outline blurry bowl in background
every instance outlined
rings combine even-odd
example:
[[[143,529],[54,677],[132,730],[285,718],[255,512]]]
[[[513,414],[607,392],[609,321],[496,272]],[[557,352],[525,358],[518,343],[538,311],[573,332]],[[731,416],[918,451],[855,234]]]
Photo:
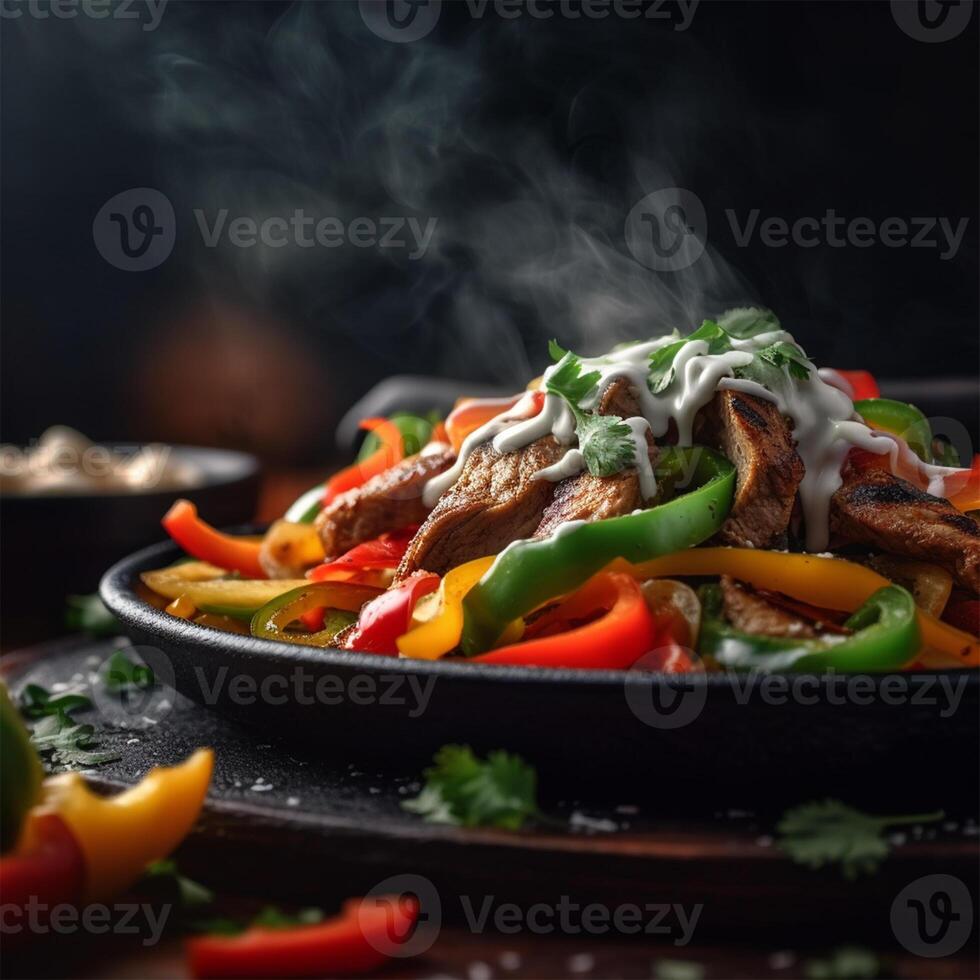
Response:
[[[160,541],[165,535],[159,522],[175,499],[183,497],[193,502],[211,524],[225,526],[247,523],[254,517],[259,489],[259,465],[256,458],[243,452],[172,445],[169,457],[195,475],[192,484],[128,489],[109,488],[86,490],[0,493],[0,605],[2,609],[2,647],[6,649],[65,632],[66,596],[95,592],[102,574],[115,562],[132,551]],[[144,449],[138,445],[113,446],[113,451],[137,455]]]

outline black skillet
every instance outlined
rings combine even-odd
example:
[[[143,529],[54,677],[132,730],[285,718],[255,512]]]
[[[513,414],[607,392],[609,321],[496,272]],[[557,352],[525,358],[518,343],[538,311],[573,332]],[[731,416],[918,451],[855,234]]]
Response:
[[[288,645],[225,633],[180,621],[142,601],[133,591],[140,572],[169,564],[180,555],[175,546],[164,544],[138,553],[114,565],[101,582],[102,597],[133,639],[185,695],[243,723],[297,738],[326,757],[372,765],[422,766],[444,742],[466,742],[483,751],[501,747],[520,752],[576,793],[614,794],[622,788],[680,807],[714,801],[758,803],[767,796],[811,798],[831,793],[884,806],[890,796],[907,806],[911,798],[947,806],[956,797],[975,804],[980,753],[980,672],[956,670],[900,675],[753,678],[724,675],[673,678],[639,671],[588,671],[514,668],[458,662],[422,662]],[[931,417],[962,418],[975,437],[975,410],[964,403],[968,379],[944,379],[910,390],[907,382],[882,382],[884,395],[913,397]],[[447,396],[415,378],[402,378],[372,391],[350,416],[385,414],[400,407],[415,411],[446,408]],[[248,693],[265,681],[273,698]]]

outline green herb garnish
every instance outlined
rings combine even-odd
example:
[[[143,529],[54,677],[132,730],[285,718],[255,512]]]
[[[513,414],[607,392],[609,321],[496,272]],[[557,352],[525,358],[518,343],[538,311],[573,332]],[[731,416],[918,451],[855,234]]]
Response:
[[[729,309],[718,318],[717,324],[728,336],[738,339],[746,339],[781,329],[780,322],[774,313],[769,309],[750,307]]]
[[[687,337],[673,342],[651,353],[649,361],[648,384],[652,393],[659,394],[669,387],[675,376],[674,362],[679,351],[691,341],[704,341],[708,344],[707,354],[714,355],[734,350],[732,340],[745,340],[781,329],[779,321],[771,311],[757,308],[740,308],[727,311],[717,321],[705,320],[700,327]],[[733,371],[735,377],[753,381],[771,390],[782,386],[787,376],[795,380],[805,380],[810,376],[804,352],[797,345],[781,339],[754,352],[752,363]]]
[[[117,650],[111,657],[106,665],[103,680],[106,689],[113,693],[123,693],[131,689],[140,690],[147,690],[154,686],[155,680],[153,671],[150,667],[132,660],[124,650]]]
[[[582,401],[594,394],[601,376],[600,371],[591,371],[582,375],[582,367],[580,358],[571,352],[563,350],[554,339],[549,344],[549,351],[552,357],[557,363],[546,384],[546,390],[562,397],[571,405],[578,407]]]
[[[250,922],[224,916],[199,919],[188,923],[188,928],[193,932],[211,935],[237,935],[252,927],[271,929],[287,929],[299,926],[314,925],[323,921],[325,917],[323,911],[318,908],[304,908],[294,914],[286,913],[274,906],[266,906]]]
[[[843,946],[835,950],[827,959],[812,959],[805,962],[805,975],[808,980],[874,980],[881,974],[882,966],[877,955],[872,951],[861,947],[851,946]]]
[[[590,475],[603,477],[610,476],[630,465],[634,458],[634,444],[632,431],[620,416],[612,415],[601,415],[596,412],[582,409],[581,403],[595,393],[601,374],[597,371],[582,373],[581,358],[561,348],[553,339],[549,345],[551,356],[557,360],[557,367],[546,383],[546,391],[564,398],[575,418],[578,446]]]
[[[73,692],[53,696],[42,685],[28,684],[20,696],[20,710],[25,717],[35,722],[31,735],[31,741],[39,753],[47,756],[46,765],[49,769],[61,767],[66,768],[98,765],[120,758],[118,753],[107,751],[96,751],[97,739],[95,727],[91,724],[77,722],[71,712],[90,710],[93,704],[88,697]]]
[[[887,827],[938,821],[944,817],[942,812],[905,816],[877,817],[866,814],[837,800],[829,799],[798,806],[786,812],[777,827],[780,847],[796,862],[815,869],[831,863],[840,863],[845,878],[852,880],[862,873],[873,873],[889,852],[890,846],[883,833]]]
[[[468,746],[445,745],[436,753],[433,766],[424,771],[426,783],[419,796],[402,804],[404,809],[424,817],[429,821],[467,826],[489,826],[512,830],[519,830],[527,819],[537,814],[535,770],[518,756],[500,750],[490,752],[485,761],[478,758]]]
[[[117,635],[121,632],[119,622],[102,602],[98,594],[89,595],[68,595],[67,600],[67,607],[65,616],[66,626],[72,630],[86,633],[97,637]]]
[[[169,884],[176,892],[179,904],[182,910],[200,908],[211,904],[214,900],[214,893],[203,885],[181,874],[174,859],[169,858],[155,861],[148,865],[145,871],[145,878]]]
[[[705,970],[702,964],[694,961],[682,960],[658,959],[654,965],[654,974],[655,980],[702,980],[705,974]]]

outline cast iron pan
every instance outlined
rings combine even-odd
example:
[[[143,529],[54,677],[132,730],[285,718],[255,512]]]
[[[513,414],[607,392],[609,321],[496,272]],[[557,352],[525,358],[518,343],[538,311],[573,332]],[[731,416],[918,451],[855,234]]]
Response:
[[[890,798],[949,806],[954,797],[973,804],[977,792],[979,672],[955,670],[921,674],[755,677],[722,674],[690,677],[626,671],[517,668],[459,662],[423,662],[334,650],[319,650],[226,633],[177,619],[143,601],[133,590],[140,572],[171,564],[181,553],[170,543],[145,549],[113,566],[102,580],[100,593],[160,680],[226,716],[272,734],[295,737],[327,759],[373,766],[422,767],[445,742],[466,742],[481,752],[501,747],[521,753],[554,779],[566,780],[572,792],[602,795],[629,786],[629,795],[657,799],[661,807],[758,804],[769,796],[810,799],[826,793],[885,807]]]

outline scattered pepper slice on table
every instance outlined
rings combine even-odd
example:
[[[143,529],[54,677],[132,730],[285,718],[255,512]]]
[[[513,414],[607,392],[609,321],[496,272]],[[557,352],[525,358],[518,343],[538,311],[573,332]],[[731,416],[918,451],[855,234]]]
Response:
[[[67,827],[77,842],[84,857],[85,873],[84,901],[97,900],[120,892],[138,880],[149,862],[167,856],[187,835],[197,818],[205,798],[212,771],[213,755],[210,749],[199,749],[185,762],[175,767],[153,769],[135,787],[111,797],[98,796],[88,788],[82,776],[76,772],[64,773],[45,780],[41,802],[28,813],[25,832],[29,840],[42,833],[38,825],[48,814],[55,814]]]
[[[204,936],[190,940],[186,945],[189,968],[194,977],[224,978],[349,976],[373,970],[385,963],[411,935],[419,912],[417,899],[408,897],[378,896],[365,899],[354,899],[345,903],[339,916],[321,923],[281,929],[254,926],[236,936]]]
[[[26,815],[39,797],[44,773],[38,754],[30,740],[30,735],[22,721],[19,713],[9,696],[5,685],[0,684],[0,852],[5,852],[16,844]]]

